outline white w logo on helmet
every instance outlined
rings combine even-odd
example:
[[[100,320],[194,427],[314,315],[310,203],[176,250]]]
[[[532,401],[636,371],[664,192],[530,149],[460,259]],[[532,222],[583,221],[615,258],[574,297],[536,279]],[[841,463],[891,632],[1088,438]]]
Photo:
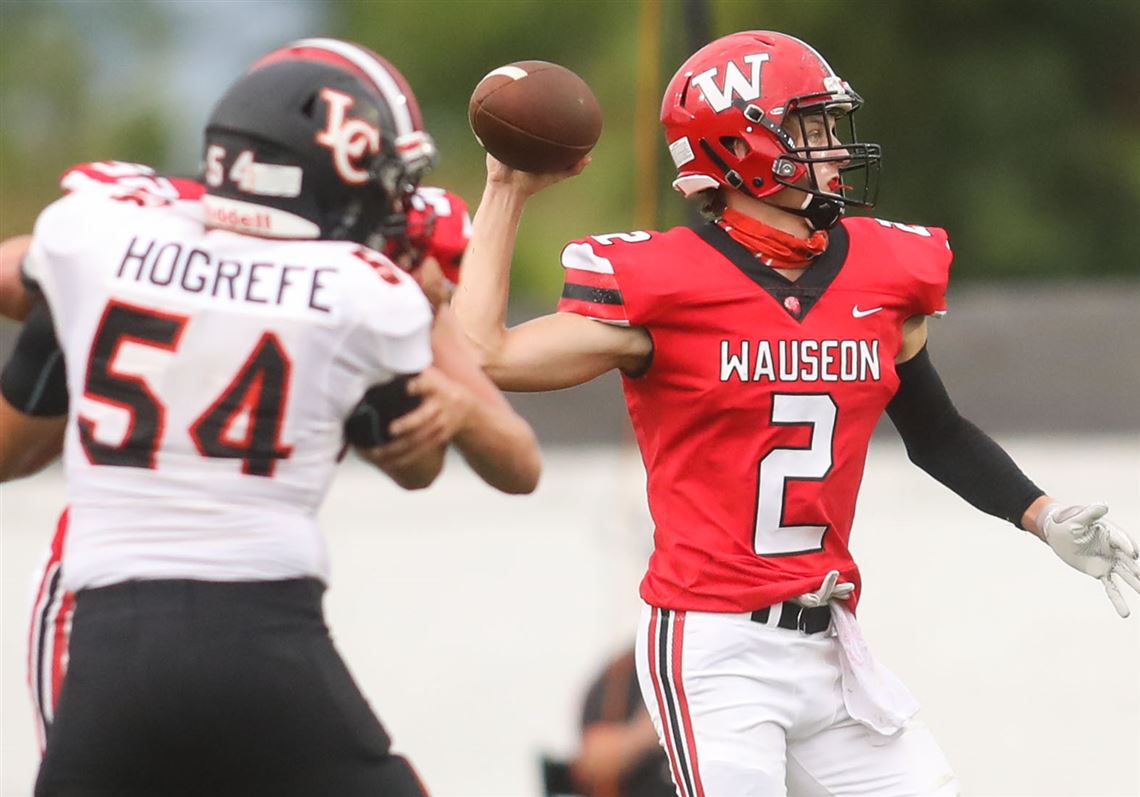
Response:
[[[380,147],[380,130],[360,118],[346,119],[346,113],[354,103],[354,97],[325,87],[319,94],[328,104],[327,127],[315,136],[317,143],[330,149],[337,172],[348,184],[360,184],[366,182],[370,176],[368,168],[360,163],[361,158],[379,153]]]
[[[692,78],[691,82],[699,88],[705,101],[718,113],[732,106],[734,93],[747,103],[759,98],[761,91],[760,77],[762,64],[770,59],[768,53],[745,55],[742,60],[751,67],[750,75],[746,78],[735,62],[729,61],[724,70],[723,90],[713,81],[719,70],[715,67]]]

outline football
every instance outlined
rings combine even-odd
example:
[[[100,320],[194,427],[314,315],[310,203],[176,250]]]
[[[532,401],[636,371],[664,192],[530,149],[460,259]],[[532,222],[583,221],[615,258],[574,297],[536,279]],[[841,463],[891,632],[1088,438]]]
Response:
[[[557,64],[536,60],[515,62],[491,71],[476,85],[469,102],[469,121],[474,134],[485,150],[506,165],[522,171],[544,173],[561,171],[569,168],[591,151],[600,136],[602,125],[601,109],[590,87],[574,72]]]

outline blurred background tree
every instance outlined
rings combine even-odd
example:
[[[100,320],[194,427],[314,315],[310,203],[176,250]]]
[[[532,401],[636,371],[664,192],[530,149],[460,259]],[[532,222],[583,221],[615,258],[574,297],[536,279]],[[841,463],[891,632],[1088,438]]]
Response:
[[[40,208],[59,194],[56,179],[71,163],[119,157],[151,163],[166,163],[170,130],[153,98],[161,89],[147,65],[159,58],[170,31],[160,5],[146,0],[130,4],[41,4],[3,1],[0,5],[0,233],[6,236],[29,230]]]
[[[195,173],[198,131],[225,84],[262,51],[301,35],[335,35],[357,40],[392,59],[414,86],[444,157],[432,181],[457,189],[475,206],[481,189],[482,155],[466,124],[466,98],[483,73],[510,61],[537,58],[563,63],[581,74],[597,92],[605,113],[605,132],[585,175],[534,201],[520,240],[515,290],[548,307],[560,285],[558,249],[570,237],[634,228],[636,146],[653,148],[657,166],[657,227],[685,222],[684,205],[668,186],[672,169],[658,131],[639,145],[634,141],[637,73],[645,67],[638,37],[647,8],[657,8],[659,47],[651,114],[671,73],[700,42],[702,15],[711,38],[738,29],[773,28],[799,36],[816,46],[867,101],[858,118],[862,138],[884,145],[883,184],[876,216],[948,227],[957,251],[955,282],[985,278],[1061,279],[1082,276],[1136,280],[1140,272],[1140,6],[1128,0],[943,0],[931,4],[902,0],[695,0],[553,3],[542,0],[347,0],[334,4],[239,0],[27,2],[0,0],[0,235],[28,230],[39,208],[54,197],[56,176],[71,163],[98,157],[142,161],[172,172]]]

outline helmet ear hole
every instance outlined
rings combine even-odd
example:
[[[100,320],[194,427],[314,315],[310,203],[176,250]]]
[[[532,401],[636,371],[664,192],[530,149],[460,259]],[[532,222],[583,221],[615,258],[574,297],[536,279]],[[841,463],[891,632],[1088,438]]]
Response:
[[[315,115],[316,105],[318,95],[314,91],[306,100],[301,109],[304,116],[309,119],[313,119]]]
[[[727,151],[738,158],[742,158],[748,155],[752,151],[750,145],[742,138],[734,136],[724,136],[719,139],[720,145]]]

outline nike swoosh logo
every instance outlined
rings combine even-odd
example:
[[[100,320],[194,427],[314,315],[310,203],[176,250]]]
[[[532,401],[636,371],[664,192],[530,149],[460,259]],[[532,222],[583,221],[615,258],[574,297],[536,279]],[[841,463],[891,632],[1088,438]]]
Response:
[[[852,308],[852,316],[855,318],[862,318],[878,312],[884,309],[882,306],[877,307],[866,310],[861,310],[857,305]]]

